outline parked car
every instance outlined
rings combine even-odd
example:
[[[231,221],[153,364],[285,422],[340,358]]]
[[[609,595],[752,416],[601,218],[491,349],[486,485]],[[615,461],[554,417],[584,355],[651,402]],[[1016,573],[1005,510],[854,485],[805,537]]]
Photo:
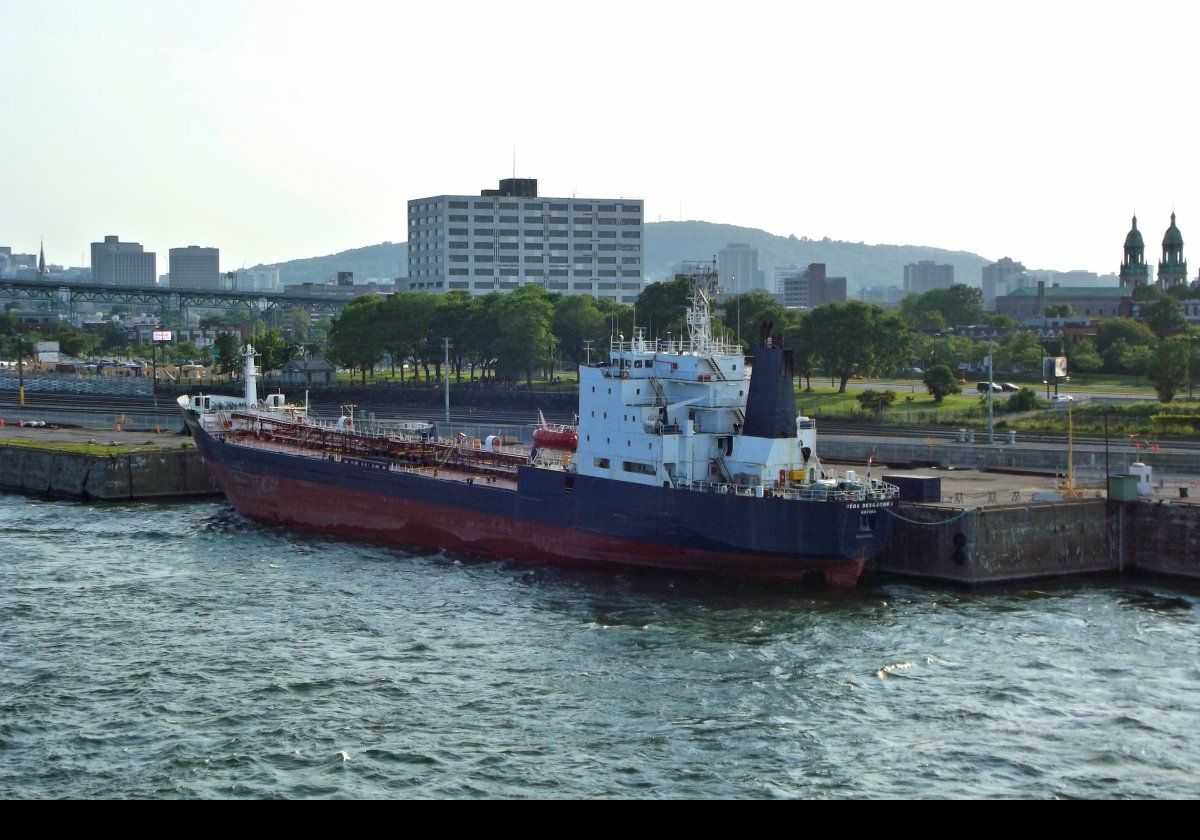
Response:
[[[1071,395],[1067,394],[1058,394],[1051,398],[1050,403],[1051,406],[1061,407],[1065,406],[1069,403],[1074,402],[1075,398]]]
[[[989,392],[989,385],[992,393],[997,393],[1005,391],[1004,390],[999,383],[978,382],[976,387],[979,392],[985,394]]]

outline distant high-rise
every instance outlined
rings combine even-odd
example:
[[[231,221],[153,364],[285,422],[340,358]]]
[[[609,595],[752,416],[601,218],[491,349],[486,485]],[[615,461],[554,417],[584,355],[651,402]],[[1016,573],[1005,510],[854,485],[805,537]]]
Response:
[[[954,266],[950,264],[940,264],[927,260],[905,265],[903,285],[905,294],[913,294],[920,295],[932,290],[950,288],[954,283]]]
[[[172,248],[169,252],[169,271],[171,289],[222,290],[226,284],[219,270],[219,248],[192,246]]]
[[[1008,294],[1020,286],[1026,270],[1022,263],[1014,261],[1010,258],[1005,257],[992,264],[985,266],[982,270],[982,296],[985,309],[993,312],[996,308],[996,298]]]
[[[1174,211],[1171,215],[1171,223],[1164,235],[1162,246],[1162,258],[1158,267],[1158,283],[1164,289],[1168,289],[1182,284],[1187,285],[1187,265],[1183,255],[1183,239],[1180,231],[1176,224],[1176,217]]]
[[[256,268],[240,269],[232,272],[232,290],[250,292],[281,292],[280,269],[276,266]]]
[[[758,250],[745,243],[733,243],[718,251],[718,272],[719,282],[727,295],[739,295],[755,290],[765,291],[765,285],[762,278],[762,274],[758,269]]]
[[[1150,275],[1150,266],[1146,263],[1144,255],[1145,248],[1143,238],[1137,227],[1137,219],[1135,214],[1132,219],[1132,226],[1126,237],[1124,245],[1124,254],[1119,276],[1121,288],[1132,288],[1149,283]]]
[[[782,291],[785,308],[813,308],[828,303],[844,303],[847,299],[847,281],[845,277],[827,277],[826,272],[826,265],[822,263],[815,263],[809,265],[802,273],[782,277]]]
[[[154,286],[156,275],[156,253],[147,252],[139,242],[120,242],[117,235],[107,235],[103,242],[91,242],[91,259],[92,281],[100,285],[131,286]]]
[[[460,289],[479,296],[533,285],[564,294],[584,294],[632,305],[643,287],[643,245],[644,205],[642,200],[602,198],[539,198],[536,179],[513,178],[501,180],[498,189],[485,189],[478,195],[441,195],[408,201],[408,290],[441,293]]]

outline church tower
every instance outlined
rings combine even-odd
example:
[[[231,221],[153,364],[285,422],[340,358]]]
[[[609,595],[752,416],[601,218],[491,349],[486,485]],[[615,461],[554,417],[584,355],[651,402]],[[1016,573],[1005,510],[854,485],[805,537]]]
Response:
[[[1148,284],[1150,280],[1150,268],[1145,259],[1144,253],[1145,249],[1143,238],[1137,227],[1136,214],[1132,220],[1132,227],[1125,240],[1124,247],[1124,257],[1119,274],[1121,287],[1131,289]]]
[[[1181,233],[1176,225],[1176,215],[1172,212],[1170,226],[1165,233],[1162,244],[1162,259],[1159,264],[1158,273],[1158,283],[1165,290],[1181,284],[1187,284],[1187,264],[1183,257],[1183,241]]]

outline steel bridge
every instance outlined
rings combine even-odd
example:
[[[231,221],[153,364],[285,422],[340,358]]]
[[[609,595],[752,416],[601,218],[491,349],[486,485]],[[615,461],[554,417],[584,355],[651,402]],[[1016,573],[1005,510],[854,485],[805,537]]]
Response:
[[[300,308],[312,315],[336,315],[353,297],[347,295],[250,292],[107,285],[87,283],[0,279],[0,298],[50,303],[51,309],[64,309],[73,313],[76,302],[133,304],[159,308],[165,311],[184,311],[188,308],[267,310],[288,307]]]

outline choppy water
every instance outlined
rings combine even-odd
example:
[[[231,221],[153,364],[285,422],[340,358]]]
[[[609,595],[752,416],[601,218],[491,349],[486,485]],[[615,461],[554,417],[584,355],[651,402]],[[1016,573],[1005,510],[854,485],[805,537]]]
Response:
[[[1196,590],[1165,584],[1094,582],[1029,591],[971,593],[886,584],[849,596],[812,596],[781,587],[692,582],[670,576],[587,574],[504,563],[466,561],[316,539],[249,524],[220,504],[89,506],[0,495],[0,797],[311,796],[617,796],[628,797],[1067,796],[1200,796],[1200,609]]]

